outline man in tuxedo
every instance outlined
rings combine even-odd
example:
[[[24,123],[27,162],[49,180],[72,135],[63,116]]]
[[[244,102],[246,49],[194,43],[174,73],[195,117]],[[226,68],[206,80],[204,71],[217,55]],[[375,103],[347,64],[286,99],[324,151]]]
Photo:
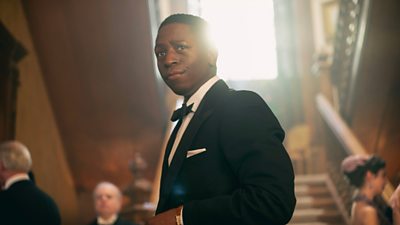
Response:
[[[7,225],[24,225],[28,224],[33,225],[57,225],[61,224],[60,214],[57,206],[51,197],[41,190],[29,179],[28,172],[30,171],[32,162],[30,154],[26,146],[19,142],[15,141],[8,141],[0,144],[0,181],[3,185],[0,194],[0,223]]]
[[[95,188],[93,193],[95,209],[97,216],[97,218],[92,222],[88,225],[134,225],[132,222],[126,221],[119,217],[118,213],[120,212],[122,205],[122,195],[118,187],[113,184],[109,182],[100,182]]]
[[[172,120],[178,120],[167,145],[162,171],[160,193],[156,216],[150,219],[146,224],[185,225],[240,225],[244,224],[253,225],[277,225],[286,224],[291,218],[296,202],[294,191],[294,175],[290,159],[283,145],[284,132],[276,118],[262,98],[253,92],[232,90],[216,76],[217,50],[207,37],[207,23],[200,17],[184,14],[175,14],[164,20],[159,27],[155,45],[155,53],[160,73],[164,81],[175,93],[184,97],[183,107],[174,112]]]

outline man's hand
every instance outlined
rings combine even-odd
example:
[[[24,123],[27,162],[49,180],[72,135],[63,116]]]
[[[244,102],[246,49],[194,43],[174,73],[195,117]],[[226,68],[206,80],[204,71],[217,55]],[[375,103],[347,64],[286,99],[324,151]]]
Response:
[[[176,208],[174,208],[169,210],[155,216],[149,219],[146,223],[146,225],[176,225]]]

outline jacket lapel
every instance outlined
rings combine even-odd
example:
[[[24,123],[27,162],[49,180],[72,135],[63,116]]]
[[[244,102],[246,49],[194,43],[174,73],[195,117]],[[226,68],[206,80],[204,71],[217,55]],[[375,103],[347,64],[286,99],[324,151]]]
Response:
[[[201,126],[208,117],[211,116],[215,109],[215,104],[218,100],[220,96],[228,91],[228,87],[224,81],[220,80],[214,84],[206,94],[201,102],[188,126],[185,131],[179,144],[176,151],[170,166],[168,167],[164,158],[164,164],[162,173],[160,195],[160,199],[159,203],[158,208],[163,208],[163,204],[165,204],[167,197],[170,193],[174,182],[186,158],[187,152],[193,142],[193,138],[196,136],[197,132]]]
[[[179,121],[174,128],[167,143],[166,149],[164,153],[163,163],[162,168],[162,172],[161,176],[160,187],[162,187],[164,187],[164,183],[169,169],[168,160],[171,149],[174,143],[173,143],[175,139],[176,134],[178,130],[177,127],[181,127],[180,126],[181,121]],[[161,188],[160,191],[160,197],[162,194],[163,189]],[[174,138],[172,138],[173,136]]]

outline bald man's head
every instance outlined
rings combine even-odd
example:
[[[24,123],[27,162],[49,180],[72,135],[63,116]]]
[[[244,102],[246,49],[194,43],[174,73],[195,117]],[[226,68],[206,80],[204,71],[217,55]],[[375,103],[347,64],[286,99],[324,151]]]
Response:
[[[31,168],[32,162],[31,156],[29,151],[27,147],[21,143],[17,141],[8,141],[0,144],[0,162],[4,168],[5,169],[9,171],[20,172],[28,173]]]
[[[112,216],[118,214],[121,208],[122,204],[122,195],[118,187],[113,184],[109,182],[101,182],[96,186],[93,194],[94,198],[95,209],[98,216],[104,219],[108,219]]]
[[[0,186],[3,186],[5,184],[6,180],[16,174],[23,173],[27,173],[30,171],[32,163],[31,156],[26,146],[21,143],[17,141],[8,141],[0,143]]]

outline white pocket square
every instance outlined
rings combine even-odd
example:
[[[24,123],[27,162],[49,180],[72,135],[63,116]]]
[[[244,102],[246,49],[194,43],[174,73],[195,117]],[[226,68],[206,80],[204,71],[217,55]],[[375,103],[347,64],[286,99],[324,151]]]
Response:
[[[201,153],[206,151],[206,148],[203,148],[199,149],[187,151],[187,158],[188,158]]]

